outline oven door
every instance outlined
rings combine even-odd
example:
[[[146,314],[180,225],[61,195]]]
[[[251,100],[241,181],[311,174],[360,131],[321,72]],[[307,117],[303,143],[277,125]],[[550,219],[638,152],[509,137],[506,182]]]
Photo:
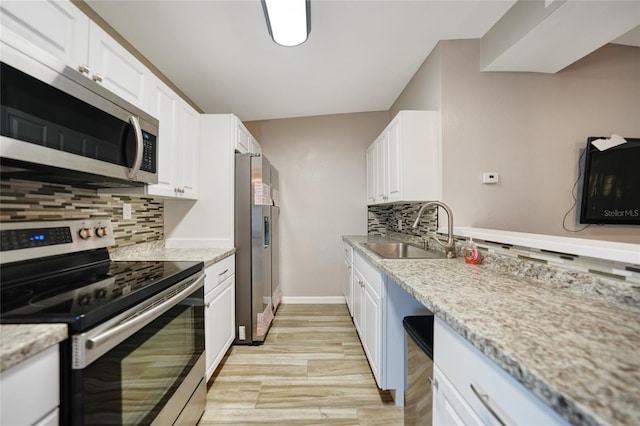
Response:
[[[131,310],[88,332],[72,337],[73,366],[71,371],[70,392],[71,397],[68,405],[63,401],[63,419],[68,414],[65,424],[102,425],[172,424],[178,419],[190,418],[189,423],[196,424],[204,409],[206,396],[204,350],[204,274],[201,273],[174,286]]]

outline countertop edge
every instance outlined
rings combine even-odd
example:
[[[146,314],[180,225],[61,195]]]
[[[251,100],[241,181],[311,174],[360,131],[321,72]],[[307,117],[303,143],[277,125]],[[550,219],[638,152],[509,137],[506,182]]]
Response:
[[[152,242],[117,248],[110,250],[110,256],[112,260],[117,261],[203,261],[205,268],[210,266],[236,253],[236,248],[218,248],[214,247],[208,248],[168,248],[164,246],[164,242]]]
[[[3,372],[28,358],[37,354],[67,339],[68,337],[68,330],[66,324],[1,324],[0,328],[1,344],[2,348],[0,352],[0,372]]]

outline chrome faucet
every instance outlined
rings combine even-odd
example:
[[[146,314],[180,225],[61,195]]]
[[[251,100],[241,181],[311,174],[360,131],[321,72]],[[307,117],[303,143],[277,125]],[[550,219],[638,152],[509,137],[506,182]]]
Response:
[[[425,209],[431,207],[442,207],[446,211],[448,218],[448,235],[447,242],[443,243],[438,239],[431,235],[425,242],[425,246],[431,238],[432,239],[443,248],[444,248],[447,258],[451,259],[456,257],[455,242],[453,235],[453,215],[451,209],[445,204],[439,201],[434,201],[423,204],[418,212],[415,222],[413,224],[412,228],[417,228],[421,217]]]

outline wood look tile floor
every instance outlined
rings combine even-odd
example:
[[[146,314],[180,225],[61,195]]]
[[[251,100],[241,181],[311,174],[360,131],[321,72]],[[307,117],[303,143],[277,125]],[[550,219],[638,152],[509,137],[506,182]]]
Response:
[[[346,305],[281,305],[265,342],[260,346],[232,346],[209,383],[206,410],[199,425],[262,425],[266,424],[291,425],[381,425],[390,426],[403,424],[403,409],[396,407],[389,393],[378,390]]]

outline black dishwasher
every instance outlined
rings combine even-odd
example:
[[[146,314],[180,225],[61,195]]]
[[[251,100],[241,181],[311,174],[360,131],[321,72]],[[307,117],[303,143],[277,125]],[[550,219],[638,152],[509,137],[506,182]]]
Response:
[[[422,425],[427,426],[432,425],[432,396],[431,383],[433,376],[433,334],[434,318],[432,314],[428,316],[408,316],[403,319],[403,324],[406,336],[407,374],[406,380],[404,418],[404,426],[410,426]]]

